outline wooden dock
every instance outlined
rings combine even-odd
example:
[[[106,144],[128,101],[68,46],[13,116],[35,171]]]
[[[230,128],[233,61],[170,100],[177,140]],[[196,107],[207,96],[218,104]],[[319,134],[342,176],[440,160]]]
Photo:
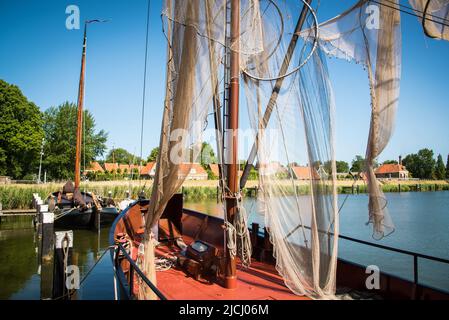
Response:
[[[7,219],[17,217],[27,217],[34,218],[36,215],[36,210],[34,209],[20,209],[16,210],[0,210],[0,224]]]

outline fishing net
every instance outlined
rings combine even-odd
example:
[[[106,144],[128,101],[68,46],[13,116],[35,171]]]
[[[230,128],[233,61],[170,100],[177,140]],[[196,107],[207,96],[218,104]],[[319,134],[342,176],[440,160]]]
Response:
[[[396,11],[379,8],[379,27],[367,30],[368,1],[361,1],[346,13],[322,25],[323,32],[319,36],[316,17],[302,5],[307,1],[240,0],[240,35],[236,42],[227,42],[229,0],[165,0],[163,12],[164,29],[168,42],[166,91],[158,163],[149,210],[145,216],[146,229],[144,269],[151,280],[155,281],[154,254],[151,229],[157,222],[171,197],[180,188],[192,165],[200,155],[205,125],[210,111],[221,111],[220,101],[225,93],[220,90],[227,73],[223,65],[230,50],[239,51],[249,120],[252,131],[251,138],[256,145],[260,192],[257,200],[273,245],[277,269],[287,285],[294,293],[315,298],[335,298],[339,224],[336,188],[336,175],[334,141],[334,103],[324,53],[362,63],[368,71],[372,100],[372,118],[367,153],[367,172],[370,194],[369,211],[375,237],[379,238],[392,231],[393,227],[385,207],[385,199],[374,177],[373,162],[386,146],[391,135],[399,91],[400,51],[399,16]],[[226,138],[217,134],[217,145],[219,150],[227,143]],[[228,151],[226,146],[223,154],[219,151],[219,160],[222,164]],[[236,254],[245,255],[241,248],[233,248]],[[306,178],[301,178],[296,172],[307,171]],[[148,292],[143,292],[142,297],[151,297]],[[240,221],[246,226],[246,215]]]
[[[319,38],[320,46],[327,55],[348,60],[363,65],[368,74],[371,98],[371,122],[366,157],[366,176],[369,192],[369,223],[373,223],[373,238],[380,239],[394,231],[394,226],[386,207],[387,201],[376,178],[374,170],[375,159],[380,155],[387,145],[393,132],[399,97],[401,66],[401,36],[399,11],[392,8],[391,3],[398,5],[398,0],[383,0],[375,3],[365,0],[361,0],[353,7],[335,18],[321,24],[319,28],[320,32]],[[309,33],[304,33],[305,37]]]
[[[303,3],[294,1],[278,2],[277,10],[269,1],[260,1],[264,50],[243,60],[245,90],[250,121],[255,133],[260,189],[258,197],[260,212],[263,216],[273,244],[277,270],[282,276],[286,284],[294,293],[315,298],[333,298],[335,293],[336,266],[338,241],[338,227],[334,141],[334,105],[325,58],[319,48],[315,50],[316,29],[312,27],[317,23],[308,11],[303,28],[310,28],[310,41],[303,41],[293,34],[293,41],[299,41],[292,46],[292,33],[297,29]],[[303,181],[297,180],[293,170],[300,166],[304,167],[309,176]]]
[[[192,163],[198,162],[201,152],[204,131],[208,114],[218,93],[219,80],[223,78],[222,63],[226,41],[226,24],[227,0],[165,0],[162,11],[164,31],[168,41],[166,91],[160,142],[160,149],[149,209],[145,216],[146,231],[144,240],[145,248],[144,268],[150,280],[155,281],[154,257],[152,227],[156,225],[170,199],[180,188],[192,168]],[[242,9],[245,13],[245,19],[242,23],[243,33],[240,38],[245,39],[245,46],[241,48],[247,55],[261,50],[256,42],[259,37],[252,39],[247,34],[256,34],[260,27],[255,26],[251,21],[259,21],[257,1],[242,1]],[[155,298],[147,288],[141,293],[140,298]],[[239,49],[232,43],[228,45],[235,50]]]
[[[449,40],[449,0],[409,0],[410,4],[415,10],[416,14],[423,18],[418,19],[421,21],[425,34],[430,37],[440,39]]]

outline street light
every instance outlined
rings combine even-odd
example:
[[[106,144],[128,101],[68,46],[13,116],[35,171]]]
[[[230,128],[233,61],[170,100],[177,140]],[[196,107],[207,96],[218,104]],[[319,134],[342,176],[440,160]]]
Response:
[[[44,153],[44,149],[45,139],[44,137],[42,140],[40,156],[40,161],[38,177],[37,183],[40,184],[41,182],[41,176],[42,166],[42,162]]]

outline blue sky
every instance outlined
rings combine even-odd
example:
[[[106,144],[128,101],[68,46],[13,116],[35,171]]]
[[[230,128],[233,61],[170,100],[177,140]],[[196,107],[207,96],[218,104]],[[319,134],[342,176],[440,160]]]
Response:
[[[98,127],[109,132],[108,147],[123,147],[134,153],[140,153],[140,123],[144,62],[146,15],[147,0],[81,0],[77,1],[51,0],[44,1],[30,0],[0,0],[0,78],[21,88],[26,96],[43,110],[66,101],[76,101],[79,75],[82,35],[82,30],[66,30],[66,7],[71,4],[77,4],[81,11],[81,19],[108,18],[110,23],[90,26],[89,34],[85,106],[95,115]],[[428,146],[446,157],[449,152],[449,105],[447,101],[449,77],[449,43],[426,38],[422,32],[420,24],[415,17],[402,15],[403,43],[403,65],[400,104],[395,133],[390,144],[379,160],[393,159]],[[364,155],[368,133],[370,109],[369,93],[366,72],[359,66],[331,58],[329,66],[337,104],[337,158],[348,162],[357,154]],[[146,116],[145,123],[144,156],[148,155],[151,149],[158,145],[164,93],[165,69],[165,44],[160,16],[162,0],[151,0],[151,17]],[[352,5],[356,0],[321,0],[319,15],[320,22],[332,17]]]

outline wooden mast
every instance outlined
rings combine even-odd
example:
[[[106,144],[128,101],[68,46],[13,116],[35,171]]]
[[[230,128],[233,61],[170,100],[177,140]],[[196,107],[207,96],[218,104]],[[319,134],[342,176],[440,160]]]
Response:
[[[240,0],[231,0],[231,26],[230,76],[229,107],[228,132],[232,134],[231,141],[227,143],[230,146],[231,158],[228,165],[227,176],[227,181],[230,194],[226,196],[226,208],[227,220],[232,224],[237,208],[237,200],[235,196],[239,191],[238,174],[238,139],[239,117],[239,80],[240,74],[239,51],[240,15]],[[226,252],[225,287],[229,289],[237,288],[236,263],[236,259],[227,247]]]
[[[80,184],[80,176],[82,137],[83,113],[84,93],[85,71],[86,54],[87,38],[87,21],[84,27],[84,35],[82,55],[81,68],[79,86],[78,97],[78,101],[77,130],[76,151],[75,168],[75,189],[78,189]]]

